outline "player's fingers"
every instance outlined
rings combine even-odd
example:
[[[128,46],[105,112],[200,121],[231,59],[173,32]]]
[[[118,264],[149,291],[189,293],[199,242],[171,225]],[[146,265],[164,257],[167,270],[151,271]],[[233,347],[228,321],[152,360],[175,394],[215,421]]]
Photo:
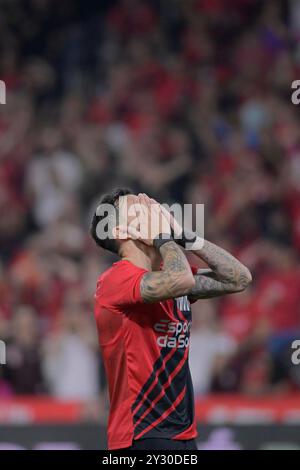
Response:
[[[143,208],[144,214],[148,224],[145,228],[145,235],[148,239],[154,239],[160,232],[160,223],[161,217],[159,211],[159,207],[157,203],[153,204],[151,203],[150,198],[148,198],[146,194],[142,193],[140,196],[141,203],[143,204]],[[147,229],[147,235],[146,233]]]
[[[140,205],[139,203],[135,203],[131,205],[128,212],[129,217],[129,221],[128,225],[130,225],[134,227],[138,230],[139,230],[140,223],[139,219]]]
[[[139,196],[140,203],[144,206],[145,206],[146,209],[149,209],[150,208],[150,204],[151,204],[149,199],[145,193],[140,193]]]
[[[151,215],[151,212],[149,207],[145,202],[143,197],[142,207],[141,205],[142,220],[141,231],[142,234],[145,239],[151,238],[151,225],[153,222]]]
[[[171,222],[171,216],[170,212],[163,207],[164,206],[159,205],[161,215],[162,223],[162,232],[164,233],[168,233],[170,232]]]
[[[151,204],[151,213],[154,224],[159,227],[159,233],[168,233],[168,225],[169,225],[166,218],[161,210],[160,204],[156,203],[155,204]]]
[[[131,239],[135,240],[140,239],[140,232],[134,226],[130,225],[126,226],[119,226],[119,238],[122,239]]]
[[[160,205],[162,211],[168,222],[172,228],[174,232],[174,236],[175,235],[179,237],[180,236],[182,232],[182,228],[180,224],[177,221],[174,215],[167,209],[162,205]]]
[[[141,194],[139,194],[138,197],[138,203],[137,201],[134,205],[137,216],[140,219],[142,219],[145,214],[144,213],[143,207],[145,204],[143,202]]]
[[[139,218],[142,219],[145,215],[145,204],[143,200],[143,197],[141,193],[139,193],[138,198],[138,203],[137,203]]]
[[[149,197],[147,194],[143,193],[142,193],[145,197],[147,200],[149,204],[159,204],[159,202],[153,198]]]
[[[142,240],[143,239],[147,239],[149,230],[148,229],[150,222],[150,213],[148,209],[148,206],[145,201],[142,194],[138,194],[138,202],[136,205],[136,209],[138,224],[138,228],[140,232]]]
[[[145,202],[143,197],[141,196],[139,199],[139,214],[141,221],[146,221],[149,215],[149,212],[147,203]]]
[[[150,203],[151,205],[155,204],[155,205],[159,206],[160,209],[162,213],[167,219],[170,223],[171,217],[171,215],[169,211],[161,204],[153,198],[150,198],[146,195],[145,195],[147,199]]]
[[[170,220],[171,219],[171,215],[169,211],[162,205],[160,203],[160,209],[163,214],[166,218]]]
[[[143,193],[142,192],[144,199],[149,206],[152,206],[150,205],[157,202],[153,200],[155,199],[151,199],[147,194]]]
[[[159,207],[163,215],[166,219],[170,225],[172,225],[172,221],[173,217],[171,213],[161,204],[156,201],[155,199],[151,198],[150,197],[151,204],[155,204],[159,205]]]

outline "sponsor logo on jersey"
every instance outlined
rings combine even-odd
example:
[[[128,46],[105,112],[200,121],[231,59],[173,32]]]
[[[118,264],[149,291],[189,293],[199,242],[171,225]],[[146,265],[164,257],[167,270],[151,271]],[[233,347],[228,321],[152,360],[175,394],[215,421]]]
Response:
[[[154,325],[154,329],[157,333],[163,333],[157,337],[157,343],[160,347],[179,348],[186,348],[189,344],[190,336],[191,322],[187,321],[173,321],[166,319],[162,319]]]

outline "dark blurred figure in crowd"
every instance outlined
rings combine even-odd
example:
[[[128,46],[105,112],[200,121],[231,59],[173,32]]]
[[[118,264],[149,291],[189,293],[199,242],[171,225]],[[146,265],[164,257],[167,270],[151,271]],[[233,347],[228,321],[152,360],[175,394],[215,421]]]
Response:
[[[36,394],[45,392],[41,368],[41,360],[40,337],[37,316],[33,309],[27,306],[20,306],[16,312],[12,320],[12,329],[7,348],[7,363],[4,369],[4,374],[14,393],[19,394]]]

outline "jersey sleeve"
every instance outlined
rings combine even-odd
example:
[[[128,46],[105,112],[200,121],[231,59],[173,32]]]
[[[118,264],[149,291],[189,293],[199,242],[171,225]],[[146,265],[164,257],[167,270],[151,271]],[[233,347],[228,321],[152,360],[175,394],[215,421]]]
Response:
[[[190,265],[191,270],[194,276],[195,275],[196,275],[198,271],[198,268],[196,266],[192,265]]]
[[[106,277],[99,281],[97,291],[97,297],[99,302],[107,308],[113,309],[143,302],[140,291],[140,282],[147,270],[138,267],[126,262],[121,262],[120,265],[114,267]]]

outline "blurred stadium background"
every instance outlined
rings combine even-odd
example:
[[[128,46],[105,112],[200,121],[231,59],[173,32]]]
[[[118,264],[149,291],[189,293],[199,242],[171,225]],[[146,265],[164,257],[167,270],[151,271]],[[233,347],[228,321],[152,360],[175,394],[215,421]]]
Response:
[[[199,448],[259,448],[300,447],[300,366],[291,365],[292,341],[300,338],[300,142],[299,109],[291,103],[291,81],[300,78],[300,6],[298,1],[232,0],[84,0],[0,0],[0,77],[7,85],[7,104],[0,106],[0,337],[7,342],[7,364],[0,367],[0,448],[105,448],[105,422],[108,408],[105,379],[93,320],[93,296],[97,277],[113,260],[95,247],[88,234],[89,220],[101,192],[121,184],[146,192],[163,202],[205,203],[205,237],[231,250],[253,271],[253,288],[225,299],[200,301],[194,307],[191,359],[199,423]]]

